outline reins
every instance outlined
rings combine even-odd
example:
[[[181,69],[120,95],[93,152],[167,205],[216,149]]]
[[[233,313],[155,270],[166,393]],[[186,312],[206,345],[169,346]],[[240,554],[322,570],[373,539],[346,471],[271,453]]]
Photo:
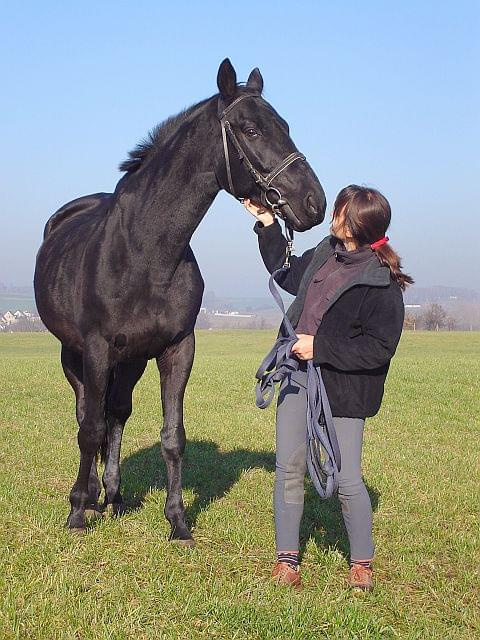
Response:
[[[314,487],[322,499],[326,499],[334,495],[338,489],[338,478],[341,467],[341,456],[329,402],[319,365],[314,365],[312,360],[307,360],[307,468]],[[282,298],[275,284],[275,276],[287,272],[289,265],[274,271],[269,280],[269,288],[283,315],[282,324],[286,333],[278,338],[270,351],[260,365],[256,374],[256,406],[262,409],[267,408],[275,397],[275,383],[281,383],[286,376],[298,370],[300,364],[299,360],[291,355],[291,350],[298,338],[285,310]],[[289,249],[287,244],[287,263],[289,256]]]

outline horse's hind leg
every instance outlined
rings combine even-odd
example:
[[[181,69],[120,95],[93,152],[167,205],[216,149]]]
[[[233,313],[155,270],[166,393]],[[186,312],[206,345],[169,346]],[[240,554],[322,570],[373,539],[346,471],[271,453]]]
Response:
[[[111,364],[109,360],[108,343],[99,335],[89,336],[85,343],[83,353],[83,414],[79,423],[78,441],[80,452],[80,464],[77,479],[70,493],[71,510],[67,520],[67,525],[70,529],[81,530],[85,529],[85,509],[88,505],[90,500],[89,489],[90,474],[98,451],[104,439],[106,431],[105,410],[105,400]]]
[[[84,396],[83,373],[83,360],[81,355],[74,351],[62,345],[61,356],[62,366],[67,379],[74,391],[76,399],[76,413],[77,421],[80,426],[84,416]],[[101,491],[101,487],[97,472],[97,464],[96,457],[94,457],[89,474],[88,487],[89,496],[88,501],[87,508],[98,512],[98,499]]]
[[[105,491],[105,501],[104,505],[107,511],[116,514],[122,510],[122,499],[120,491],[120,454],[123,431],[125,424],[132,412],[132,395],[135,385],[142,375],[148,360],[135,360],[130,362],[120,363],[115,367],[107,395],[107,435],[104,456],[105,467],[102,480]]]
[[[190,373],[193,361],[195,346],[193,331],[180,342],[167,348],[161,357],[157,357],[157,364],[160,373],[163,414],[163,427],[161,433],[161,448],[167,471],[167,496],[165,508],[165,515],[171,526],[171,532],[170,539],[175,539],[181,541],[187,546],[193,545],[193,540],[189,529],[185,521],[185,511],[182,496],[182,457],[184,452],[186,439],[183,421],[183,402],[185,389]]]

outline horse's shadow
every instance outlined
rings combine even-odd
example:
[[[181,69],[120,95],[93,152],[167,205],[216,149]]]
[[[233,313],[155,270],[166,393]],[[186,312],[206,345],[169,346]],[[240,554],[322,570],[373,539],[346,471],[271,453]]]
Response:
[[[268,451],[254,451],[239,449],[224,452],[219,450],[217,443],[211,441],[191,440],[187,442],[183,466],[183,488],[192,490],[195,496],[194,500],[186,509],[186,517],[189,524],[194,526],[200,512],[213,501],[225,495],[239,479],[243,471],[252,468],[259,467],[273,473],[275,469],[275,453]],[[338,499],[320,500],[312,484],[308,480],[306,487],[304,512],[300,532],[300,553],[304,552],[308,540],[312,539],[319,548],[336,548],[347,558],[349,546]],[[140,509],[147,493],[154,489],[165,489],[167,478],[159,444],[135,452],[123,461],[121,467],[125,513]],[[377,508],[379,497],[378,490],[367,485],[373,509]]]

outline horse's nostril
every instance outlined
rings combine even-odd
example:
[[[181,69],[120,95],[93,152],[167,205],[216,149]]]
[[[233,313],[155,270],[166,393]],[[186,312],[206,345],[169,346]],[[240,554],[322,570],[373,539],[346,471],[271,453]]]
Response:
[[[306,208],[314,215],[317,215],[318,212],[313,194],[309,193],[306,198],[305,201]]]

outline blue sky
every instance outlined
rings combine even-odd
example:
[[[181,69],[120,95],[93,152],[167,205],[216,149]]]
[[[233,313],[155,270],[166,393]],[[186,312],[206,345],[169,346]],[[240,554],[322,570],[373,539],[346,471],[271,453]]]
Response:
[[[22,285],[30,283],[45,220],[62,204],[83,194],[113,190],[120,175],[116,167],[155,123],[216,92],[216,75],[219,63],[228,55],[243,81],[254,66],[260,67],[265,83],[265,96],[288,121],[294,141],[309,159],[327,193],[329,208],[340,188],[350,183],[367,184],[383,191],[392,204],[391,243],[403,257],[404,267],[420,285],[442,284],[480,289],[478,267],[473,257],[480,232],[479,90],[480,10],[477,2],[280,2],[204,2],[173,3],[153,2],[11,3],[2,7],[0,30],[0,69],[1,73],[0,130],[2,146],[0,157],[0,281]],[[233,199],[222,192],[216,200],[191,241],[209,291],[240,296],[267,295],[266,273],[259,257],[251,217]],[[328,222],[296,237],[297,253],[318,243],[328,232]]]

